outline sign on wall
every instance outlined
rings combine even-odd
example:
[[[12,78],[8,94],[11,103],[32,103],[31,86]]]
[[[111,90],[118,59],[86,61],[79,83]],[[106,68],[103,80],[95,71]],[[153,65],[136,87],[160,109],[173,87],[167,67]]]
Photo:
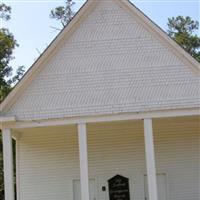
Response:
[[[109,192],[109,196],[110,200],[130,200],[129,182],[129,179],[125,177],[118,175],[117,175],[112,178],[108,180]]]

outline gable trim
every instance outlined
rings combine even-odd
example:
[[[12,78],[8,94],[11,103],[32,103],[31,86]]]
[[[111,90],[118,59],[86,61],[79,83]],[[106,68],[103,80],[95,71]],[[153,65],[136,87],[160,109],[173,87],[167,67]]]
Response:
[[[65,27],[51,43],[43,53],[26,73],[23,77],[15,87],[6,98],[0,105],[0,112],[6,112],[15,102],[21,94],[25,88],[29,85],[38,73],[42,70],[44,65],[53,54],[59,49],[62,42],[63,38],[68,37],[77,29],[79,25],[95,6],[99,3],[98,0],[88,0],[77,13],[74,17],[72,21]],[[153,34],[168,46],[169,46],[172,51],[185,63],[192,68],[194,72],[199,74],[200,66],[198,62],[184,50],[174,41],[161,29],[153,22],[141,11],[137,8],[130,2],[127,0],[115,0],[119,5],[129,10],[132,14],[137,16],[136,19],[140,21],[143,25],[145,27]]]

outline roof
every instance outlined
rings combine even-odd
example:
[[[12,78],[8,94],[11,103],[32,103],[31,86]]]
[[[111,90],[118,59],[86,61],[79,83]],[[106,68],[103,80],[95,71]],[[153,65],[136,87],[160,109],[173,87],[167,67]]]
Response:
[[[199,92],[198,88],[199,78],[199,63],[195,60],[170,38],[156,25],[139,10],[126,0],[118,0],[102,1],[88,0],[72,20],[55,39],[33,65],[0,106],[2,115],[7,116],[16,116],[23,120],[30,120],[40,118],[53,118],[100,114],[107,114],[125,112],[138,112],[143,111],[195,107],[199,107]],[[59,91],[62,97],[58,95],[57,86],[54,91],[47,87],[42,89],[40,85],[51,84],[44,81],[45,77],[45,71],[50,76],[53,83],[57,82],[60,88],[65,83],[71,87],[63,87],[63,91]],[[111,20],[113,24],[104,23],[106,17],[110,19],[115,16],[115,21]],[[91,66],[81,66],[84,64],[96,66],[95,71],[91,71]],[[128,38],[127,35],[132,33],[135,38]],[[38,96],[38,90],[46,90]],[[38,112],[37,108],[40,108],[41,115],[36,116]],[[62,60],[64,55],[68,56],[68,60]],[[99,59],[106,52],[107,59],[103,57]],[[81,60],[74,59],[75,54]],[[120,15],[116,17],[116,9]],[[75,86],[80,87],[78,93]],[[79,84],[75,81],[78,76]],[[143,51],[147,52],[143,58]],[[98,67],[103,67],[100,72]],[[50,97],[52,102],[47,102]],[[63,66],[62,70],[57,66]],[[117,69],[112,67],[118,65]],[[78,37],[79,42],[75,42]],[[82,50],[77,48],[77,44]],[[75,84],[70,86],[70,82]],[[97,24],[94,20],[98,20]],[[59,54],[61,50],[64,52]],[[129,66],[131,62],[133,66]],[[70,67],[73,65],[74,69]]]

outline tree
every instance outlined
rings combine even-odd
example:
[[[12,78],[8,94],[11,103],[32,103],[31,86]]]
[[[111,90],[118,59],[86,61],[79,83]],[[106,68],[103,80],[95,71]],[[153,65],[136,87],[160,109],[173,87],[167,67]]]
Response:
[[[57,7],[56,8],[51,10],[50,15],[51,18],[55,19],[60,21],[63,27],[65,27],[72,19],[75,13],[73,12],[72,8],[75,3],[75,2],[72,1],[74,0],[66,0],[65,4],[66,4],[65,6],[61,6]]]
[[[9,63],[12,58],[13,49],[17,46],[17,44],[12,34],[6,29],[2,29],[4,28],[0,29],[0,68],[0,102],[2,101],[9,92],[11,88],[9,81],[4,78],[10,76],[12,71],[12,67],[8,65],[10,64]]]
[[[197,21],[192,20],[189,16],[184,17],[182,16],[176,16],[178,17],[173,17],[168,19],[168,35],[172,38],[184,49],[190,54],[199,62],[200,62],[200,37],[197,37],[199,36],[195,34],[195,31],[197,31],[199,27],[199,22]]]
[[[12,76],[12,74],[13,68],[9,65],[10,61],[15,57],[12,56],[14,48],[18,46],[18,45],[12,33],[10,33],[8,29],[4,28],[0,28],[0,104],[6,96],[11,90],[12,88],[16,83],[20,79],[24,72],[24,67],[22,66],[18,67],[17,72],[16,70],[16,75]],[[0,133],[0,199],[4,200],[4,193],[3,174],[3,164],[2,145],[2,141],[1,130]],[[7,6],[4,4],[0,4],[0,19],[6,20],[6,21],[10,19],[11,7]]]
[[[13,34],[9,32],[9,30],[4,28],[0,28],[0,104],[6,96],[10,91],[11,90],[13,85],[20,79],[24,72],[24,68],[25,67],[21,66],[17,69],[16,74],[14,77],[10,78],[8,77],[11,77],[13,69],[12,68],[9,64],[9,63],[14,57],[12,56],[13,52],[13,51],[18,45],[15,39],[14,38]],[[10,18],[10,16],[11,8],[7,6],[4,4],[0,4],[0,18],[4,19],[5,20],[9,20]]]
[[[0,103],[8,93],[10,90],[10,86],[5,79],[6,76],[7,78],[10,74],[12,70],[12,69],[8,64],[11,59],[12,59],[11,55],[13,50],[17,44],[13,36],[7,29],[1,28],[0,31],[0,73]],[[10,18],[11,9],[10,7],[5,5],[6,4],[0,4],[0,19],[9,20]]]

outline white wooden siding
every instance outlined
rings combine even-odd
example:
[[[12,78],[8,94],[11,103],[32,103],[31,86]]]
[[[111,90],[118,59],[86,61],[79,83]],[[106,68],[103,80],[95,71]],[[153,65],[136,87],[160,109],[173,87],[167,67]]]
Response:
[[[75,126],[64,126],[62,127],[40,128],[29,130],[18,130],[19,136],[17,146],[18,168],[19,200],[73,200],[73,180],[79,179],[79,166],[78,143],[77,132]],[[108,200],[108,193],[101,191],[102,186],[107,185],[107,180],[117,174],[127,176],[130,180],[131,200],[144,200],[144,175],[146,174],[143,129],[143,125],[142,121],[128,121],[124,122],[92,124],[88,125],[89,177],[97,181],[97,200]],[[155,143],[157,173],[166,173],[168,180],[169,200],[199,200],[199,172],[200,168],[199,163],[199,145],[200,133],[198,119],[193,117],[184,118],[153,120]]]
[[[11,107],[6,116],[16,116],[20,120],[28,120],[80,116],[107,114],[126,112],[138,112],[163,109],[184,108],[193,108],[200,105],[199,77],[187,66],[168,48],[158,39],[147,30],[133,14],[118,5],[115,1],[110,0],[108,1],[100,1],[96,7],[80,25],[76,31],[61,45],[50,59],[46,61],[45,67],[31,84],[24,92],[15,104]]]

